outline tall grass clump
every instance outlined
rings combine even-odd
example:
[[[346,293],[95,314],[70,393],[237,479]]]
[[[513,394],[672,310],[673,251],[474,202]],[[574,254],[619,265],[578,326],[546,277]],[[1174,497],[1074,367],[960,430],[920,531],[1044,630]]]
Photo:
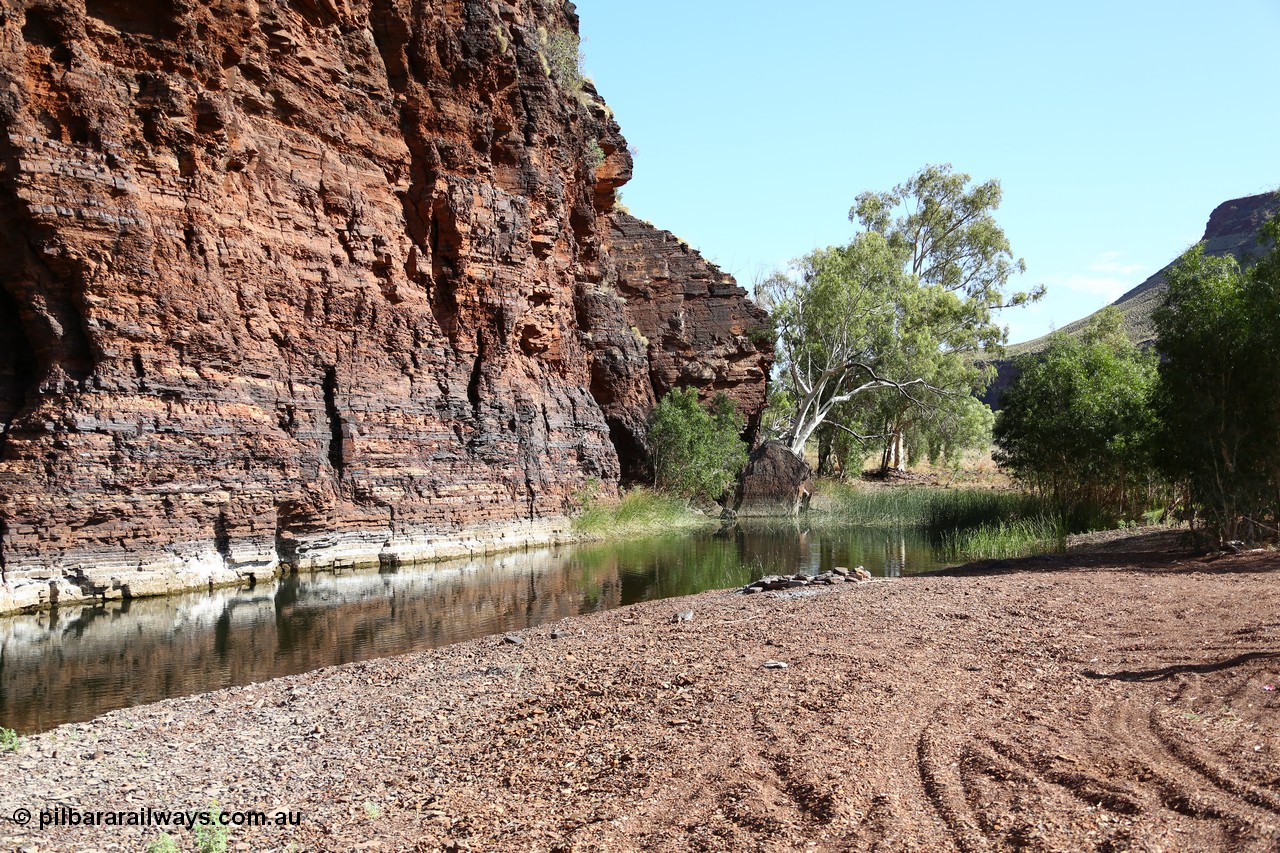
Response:
[[[1053,506],[1039,495],[1021,492],[969,490],[948,490],[934,493],[934,499],[930,501],[922,527],[937,537],[948,531],[974,529],[982,527],[991,527],[1016,521],[1037,520],[1054,516]]]
[[[1061,520],[1050,516],[984,523],[970,528],[958,528],[943,532],[935,538],[944,558],[952,560],[998,559],[1050,553],[1064,553],[1066,546],[1067,529]]]
[[[834,483],[828,485],[832,520],[848,525],[882,527],[910,527],[924,530],[947,559],[994,559],[1064,551],[1068,532],[1076,532],[1074,524],[1088,525],[1093,518],[1083,511],[1079,517],[1063,518],[1049,500],[1036,494],[1002,491],[928,488],[859,488],[850,485]]]
[[[583,501],[582,509],[573,521],[574,530],[581,537],[591,539],[631,538],[706,526],[713,523],[711,519],[693,509],[683,499],[659,493],[643,487],[638,487],[625,492],[618,503],[611,503],[589,494]]]
[[[1037,496],[1019,492],[963,489],[943,489],[927,487],[863,488],[843,483],[826,483],[825,487],[830,501],[829,515],[841,523],[858,526],[918,527],[935,534],[960,528],[969,528],[1011,520],[1044,516],[1052,512],[1049,504]]]

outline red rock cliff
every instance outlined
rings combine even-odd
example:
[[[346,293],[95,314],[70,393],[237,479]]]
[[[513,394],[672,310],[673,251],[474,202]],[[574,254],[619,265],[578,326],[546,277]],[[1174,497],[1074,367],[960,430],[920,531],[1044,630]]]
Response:
[[[768,357],[750,342],[760,316],[722,273],[681,249],[677,263],[667,235],[608,210],[632,168],[624,139],[593,87],[556,75],[554,45],[577,27],[573,6],[531,0],[8,0],[0,19],[0,609],[38,604],[52,596],[136,595],[277,572],[280,566],[439,554],[557,536],[573,495],[591,479],[613,484],[620,476],[618,445],[631,468],[642,468],[644,448],[633,444],[657,393],[679,381],[732,392],[753,418],[761,409]]]

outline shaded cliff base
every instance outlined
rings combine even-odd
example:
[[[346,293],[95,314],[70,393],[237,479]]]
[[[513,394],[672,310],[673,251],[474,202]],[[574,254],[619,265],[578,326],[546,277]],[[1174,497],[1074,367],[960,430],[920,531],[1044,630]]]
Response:
[[[285,540],[267,540],[256,543],[237,542],[232,552],[230,544],[216,540],[174,545],[140,557],[132,553],[122,558],[105,553],[71,555],[67,565],[52,564],[43,571],[29,571],[25,577],[8,577],[0,586],[0,615],[96,601],[159,596],[267,581],[291,571],[339,570],[429,562],[457,557],[476,556],[573,541],[576,537],[570,517],[558,517],[529,521],[500,522],[445,532],[423,530],[389,533],[385,530],[351,531],[292,536]]]
[[[131,709],[25,740],[17,754],[0,755],[0,814],[58,804],[73,808],[207,808],[301,811],[301,827],[233,829],[230,842],[258,850],[639,850],[1273,850],[1280,840],[1276,769],[1280,751],[1280,660],[1275,653],[1278,555],[1262,554],[1203,561],[1124,540],[1084,552],[943,575],[841,586],[819,594],[742,596],[721,592],[633,606],[501,637]],[[156,829],[16,826],[0,823],[0,847],[48,850],[138,850],[159,833]]]

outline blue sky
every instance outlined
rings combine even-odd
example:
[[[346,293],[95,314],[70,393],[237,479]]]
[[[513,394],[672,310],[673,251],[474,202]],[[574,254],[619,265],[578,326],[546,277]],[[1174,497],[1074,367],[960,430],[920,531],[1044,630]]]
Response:
[[[1012,342],[1031,338],[1090,313],[1150,275],[1199,238],[1210,211],[1223,200],[1280,188],[1280,116],[1275,59],[1280,39],[1280,0],[1011,2],[707,0],[579,0],[585,65],[637,152],[635,178],[622,192],[631,212],[679,235],[750,287],[755,278],[816,247],[846,242],[854,231],[846,216],[858,191],[890,189],[926,164],[948,162],[977,179],[1000,178],[1005,196],[997,217],[1029,268],[1023,285],[1046,284],[1050,293],[1040,305],[1005,313]]]

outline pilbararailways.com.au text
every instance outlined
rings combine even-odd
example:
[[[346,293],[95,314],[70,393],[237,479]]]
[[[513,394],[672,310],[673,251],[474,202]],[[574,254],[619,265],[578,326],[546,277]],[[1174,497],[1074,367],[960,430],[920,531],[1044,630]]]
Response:
[[[147,807],[129,810],[84,810],[61,806],[51,809],[41,809],[35,815],[40,829],[83,826],[134,827],[185,829],[216,826],[229,827],[296,827],[302,823],[303,813],[292,811],[222,811],[218,809],[194,810],[164,810]],[[30,824],[32,815],[28,809],[17,809],[11,817],[13,822],[25,825]]]

